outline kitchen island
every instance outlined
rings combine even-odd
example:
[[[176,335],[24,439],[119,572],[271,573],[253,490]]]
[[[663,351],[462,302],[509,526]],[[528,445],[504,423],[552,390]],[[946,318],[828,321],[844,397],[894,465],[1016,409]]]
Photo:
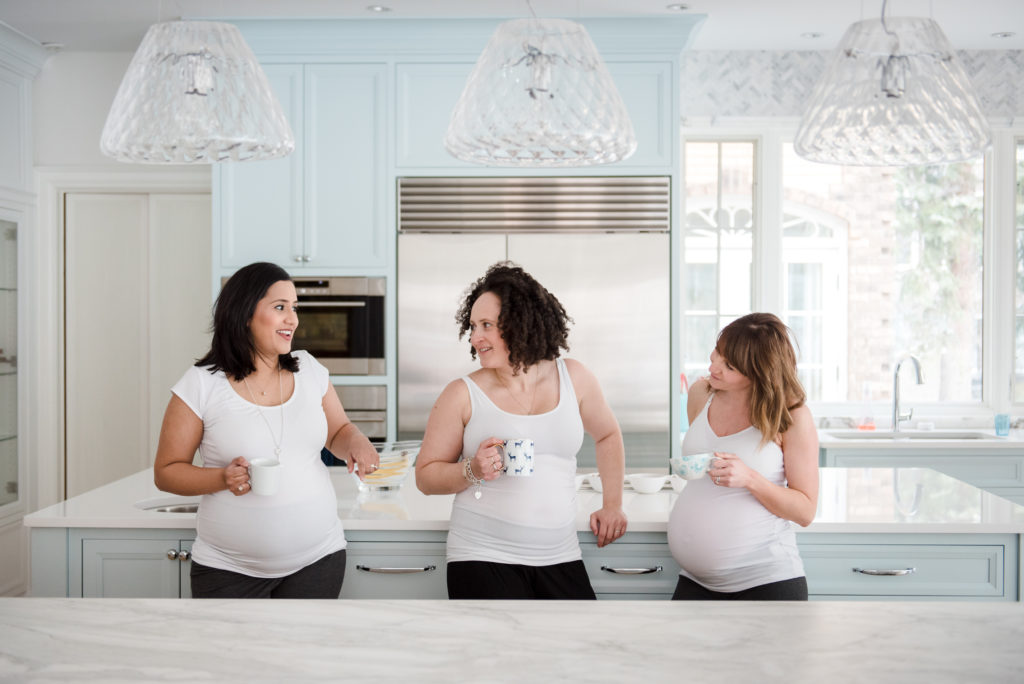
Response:
[[[1018,682],[1024,680],[1024,659],[1018,645],[1024,641],[1024,609],[1018,604],[864,602],[638,602],[434,601],[300,601],[109,599],[0,598],[0,681],[209,681],[542,682],[808,682]]]
[[[946,598],[998,601],[1019,600],[1021,541],[1024,531],[1024,507],[937,472],[922,468],[821,468],[818,512],[814,522],[797,533],[812,598],[893,598],[923,600]],[[188,597],[189,550],[195,534],[195,513],[157,511],[198,501],[158,492],[149,469],[26,516],[31,535],[32,596]],[[341,598],[441,598],[445,596],[444,547],[452,496],[423,496],[410,481],[394,492],[360,491],[344,469],[331,469],[349,547],[348,567]],[[629,533],[612,545],[599,549],[588,525],[589,513],[600,506],[601,495],[586,488],[579,490],[577,527],[587,568],[599,598],[662,599],[671,595],[678,568],[668,551],[665,533],[668,516],[678,494],[670,489],[647,495],[627,489],[622,499],[629,521]],[[383,572],[398,567],[405,572]]]

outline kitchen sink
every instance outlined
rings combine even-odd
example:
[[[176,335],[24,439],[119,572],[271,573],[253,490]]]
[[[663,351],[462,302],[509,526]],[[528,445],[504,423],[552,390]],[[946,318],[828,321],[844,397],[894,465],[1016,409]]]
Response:
[[[959,440],[984,440],[1003,439],[983,432],[969,431],[926,430],[922,431],[907,430],[896,433],[891,431],[834,430],[825,430],[823,436],[829,438],[859,440]]]
[[[167,513],[196,513],[198,510],[198,504],[178,504],[176,505],[170,505],[158,506],[145,509],[156,512]]]
[[[142,500],[135,502],[134,506],[138,509],[159,513],[194,514],[198,511],[199,502],[197,497],[161,496]]]

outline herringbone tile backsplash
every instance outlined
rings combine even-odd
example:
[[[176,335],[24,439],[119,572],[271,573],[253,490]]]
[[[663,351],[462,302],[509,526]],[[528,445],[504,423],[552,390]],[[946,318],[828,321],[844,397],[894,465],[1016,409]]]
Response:
[[[690,51],[683,54],[681,80],[681,114],[684,120],[689,117],[709,117],[713,119],[736,117],[799,117],[814,85],[826,66],[831,53],[814,51],[771,52],[765,51]],[[1009,120],[1024,116],[1024,51],[959,51],[958,55],[979,94],[983,110],[993,120]]]

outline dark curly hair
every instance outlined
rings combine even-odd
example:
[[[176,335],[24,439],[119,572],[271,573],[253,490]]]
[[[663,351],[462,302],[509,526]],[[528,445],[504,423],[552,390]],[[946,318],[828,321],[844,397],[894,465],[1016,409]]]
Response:
[[[470,316],[473,305],[481,295],[490,291],[502,302],[497,326],[509,352],[509,361],[514,374],[542,360],[553,360],[559,357],[561,348],[568,351],[568,326],[572,321],[558,299],[522,268],[508,260],[491,265],[487,272],[467,289],[461,306],[456,315],[460,340],[470,329]],[[471,357],[476,360],[476,349],[470,346]]]
[[[210,372],[223,371],[228,376],[240,381],[255,371],[254,359],[256,348],[249,325],[258,303],[276,282],[292,280],[287,272],[276,264],[265,262],[257,262],[243,267],[228,279],[214,303],[211,347],[204,357],[196,361],[196,366],[211,366]],[[289,354],[279,355],[279,363],[283,369],[293,372],[298,371],[298,360]]]

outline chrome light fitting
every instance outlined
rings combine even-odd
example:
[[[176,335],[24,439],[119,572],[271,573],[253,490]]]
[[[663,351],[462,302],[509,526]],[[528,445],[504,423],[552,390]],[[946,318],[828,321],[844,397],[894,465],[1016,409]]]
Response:
[[[260,65],[234,24],[204,21],[172,21],[151,25],[132,59],[113,102],[99,143],[103,154],[124,162],[163,163],[201,163],[271,159],[285,156],[294,149],[294,135]]]
[[[528,18],[508,21],[500,24],[480,56],[453,111],[444,141],[447,151],[460,160],[492,166],[509,167],[573,167],[612,163],[629,157],[638,147],[629,114],[608,71],[583,25],[568,20]]]
[[[992,140],[989,125],[962,64],[936,21],[924,18],[887,18],[883,1],[881,19],[856,22],[848,28],[823,75],[812,92],[795,136],[794,149],[800,156],[811,161],[845,165],[884,166],[922,165],[962,161],[982,155]]]

